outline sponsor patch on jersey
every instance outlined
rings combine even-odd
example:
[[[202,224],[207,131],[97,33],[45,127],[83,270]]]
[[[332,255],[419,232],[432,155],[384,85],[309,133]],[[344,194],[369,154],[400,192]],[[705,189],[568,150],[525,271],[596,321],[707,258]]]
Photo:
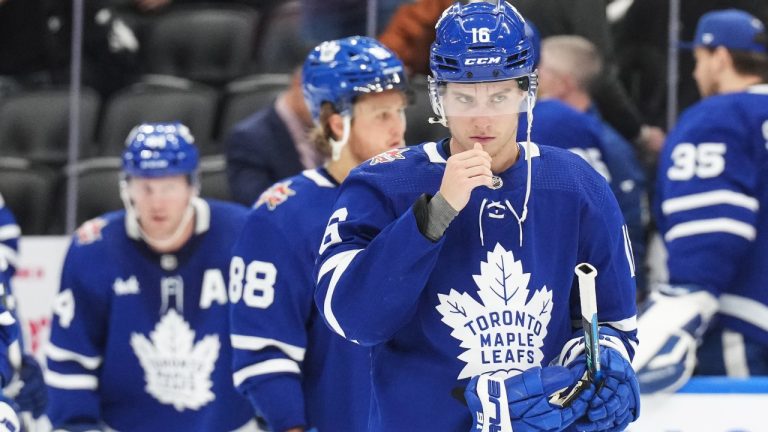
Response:
[[[131,277],[125,280],[118,277],[113,283],[113,289],[116,295],[122,295],[139,294],[140,291],[138,281],[136,277],[132,275]]]
[[[290,180],[282,182],[278,182],[262,193],[253,208],[257,208],[264,204],[265,204],[269,210],[273,210],[278,206],[286,201],[291,196],[295,195],[295,191],[289,187],[293,181]]]
[[[461,341],[459,346],[465,350],[458,358],[466,363],[457,379],[470,378],[476,375],[492,373],[501,377],[513,375],[543,363],[543,346],[553,307],[552,291],[545,286],[535,291],[529,289],[530,273],[524,273],[521,261],[516,260],[512,252],[497,244],[492,251],[487,252],[487,261],[480,263],[480,274],[473,276],[481,303],[468,293],[451,289],[448,295],[438,293],[439,305],[435,307],[442,316],[442,322],[452,328],[451,336]]]
[[[102,230],[108,223],[106,219],[102,218],[95,218],[83,223],[76,231],[77,240],[78,244],[85,245],[89,244],[102,239]]]
[[[399,148],[386,151],[375,156],[370,160],[370,165],[374,165],[392,162],[396,160],[401,160],[405,159],[404,153],[411,149],[406,147],[404,148]]]

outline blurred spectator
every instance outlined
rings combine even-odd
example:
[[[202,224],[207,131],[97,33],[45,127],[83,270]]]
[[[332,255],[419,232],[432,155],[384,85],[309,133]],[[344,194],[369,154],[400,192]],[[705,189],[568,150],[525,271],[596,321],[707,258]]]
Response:
[[[302,12],[302,26],[305,42],[313,46],[323,41],[341,38],[354,35],[367,35],[368,1],[358,0],[301,0]],[[385,27],[400,4],[405,3],[405,0],[376,0],[376,20],[375,33],[379,32]]]
[[[605,2],[601,0],[512,0],[511,3],[529,20],[534,23],[543,37],[566,34],[584,36],[596,45],[609,65],[612,65],[612,44],[605,12]],[[447,0],[418,0],[414,3],[401,6],[396,12],[389,25],[380,36],[380,40],[395,51],[401,57],[412,72],[428,74],[429,47],[435,36],[435,25],[442,11],[455,1]],[[602,79],[593,93],[596,101],[606,115],[606,119],[625,137],[636,142],[642,147],[658,152],[663,141],[663,132],[658,127],[644,126],[638,111],[619,82],[612,66],[605,68]]]
[[[305,103],[301,87],[301,74],[298,69],[293,76],[290,88],[280,95],[272,105],[255,113],[234,126],[232,130],[225,139],[225,148],[227,160],[227,174],[231,192],[235,201],[249,206],[254,204],[261,193],[278,180],[297,174],[303,170],[316,167],[323,161],[323,157],[315,148],[308,135],[313,123]]]
[[[624,216],[632,243],[637,271],[636,278],[639,296],[644,294],[646,285],[645,258],[648,209],[647,182],[641,165],[630,143],[625,139],[603,119],[600,112],[592,100],[589,90],[595,81],[601,79],[603,63],[599,53],[594,45],[584,38],[577,36],[554,36],[542,40],[541,57],[539,68],[539,94],[542,99],[558,99],[571,107],[592,117],[599,122],[599,129],[603,161],[611,175],[609,181]],[[549,128],[555,130],[560,129],[559,123]],[[539,116],[537,122],[543,119]]]
[[[674,390],[684,384],[694,371],[698,374],[743,377],[768,374],[768,306],[766,260],[768,256],[768,178],[766,144],[768,140],[768,34],[762,21],[743,11],[728,9],[706,13],[698,22],[693,43],[695,61],[694,78],[704,99],[683,112],[675,128],[671,130],[660,159],[655,206],[656,217],[668,254],[669,283],[652,294],[650,305],[638,321],[641,343],[634,360],[642,391]]]
[[[71,54],[72,20],[72,2],[53,0],[8,0],[0,5],[0,74],[9,75],[26,85],[68,85],[69,79]],[[132,81],[138,72],[138,42],[132,30],[101,0],[84,0],[82,81],[86,85],[96,89],[104,96]]]
[[[621,47],[616,56],[621,78],[644,117],[654,124],[664,125],[668,128],[674,125],[666,125],[667,58],[669,31],[669,0],[643,0],[633,2],[622,19],[614,25],[616,46]],[[768,17],[768,2],[749,0],[682,0],[680,14],[680,40],[692,40],[697,20],[708,11],[731,7],[748,11],[765,22]],[[681,51],[679,56],[678,87],[678,113],[699,99],[699,94],[692,76],[695,61],[688,51]]]
[[[66,60],[61,54],[56,52],[56,37],[61,24],[51,0],[0,0],[0,75],[12,76],[22,83],[50,82],[53,71],[66,66]]]

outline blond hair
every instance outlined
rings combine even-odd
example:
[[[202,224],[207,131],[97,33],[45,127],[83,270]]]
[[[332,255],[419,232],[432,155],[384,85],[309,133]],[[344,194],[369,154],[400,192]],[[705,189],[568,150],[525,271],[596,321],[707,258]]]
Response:
[[[580,88],[589,91],[602,72],[603,66],[603,61],[595,45],[584,37],[569,35],[546,37],[542,42],[541,46],[542,58],[546,58],[546,65],[559,72],[573,77]]]

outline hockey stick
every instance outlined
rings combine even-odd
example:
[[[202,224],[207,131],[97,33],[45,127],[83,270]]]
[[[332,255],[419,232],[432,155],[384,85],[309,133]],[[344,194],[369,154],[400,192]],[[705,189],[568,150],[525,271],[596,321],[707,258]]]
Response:
[[[596,384],[602,380],[602,374],[600,370],[598,322],[597,311],[595,285],[595,280],[597,275],[597,271],[590,263],[581,263],[575,267],[575,272],[578,278],[580,299],[582,318],[582,325],[584,332],[586,358],[587,362],[587,369],[590,381]]]
[[[574,270],[578,280],[580,304],[582,317],[582,326],[584,333],[584,338],[587,370],[584,377],[574,387],[555,396],[550,402],[563,406],[569,405],[590,382],[598,386],[602,380],[602,374],[600,370],[598,321],[596,300],[595,281],[598,271],[590,264],[585,262],[577,265]]]

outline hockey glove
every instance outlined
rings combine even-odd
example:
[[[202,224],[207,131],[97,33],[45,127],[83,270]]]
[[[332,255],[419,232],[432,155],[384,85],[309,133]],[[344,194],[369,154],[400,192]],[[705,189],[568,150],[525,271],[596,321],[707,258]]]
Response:
[[[638,318],[638,337],[642,339],[633,362],[643,393],[666,392],[673,392],[685,384],[692,374],[696,364],[696,350],[712,316],[716,313],[718,306],[717,300],[713,295],[699,287],[691,286],[664,286],[652,294],[647,306]]]
[[[508,378],[502,382],[487,375],[476,376],[471,381],[465,392],[465,397],[473,417],[472,431],[497,432],[512,430],[516,432],[547,432],[560,431],[585,414],[589,401],[594,395],[594,386],[588,385],[568,404],[562,407],[548,402],[553,394],[576,384],[578,379],[569,369],[558,366],[550,366],[543,368],[539,367],[531,368],[518,375]]]
[[[627,425],[638,418],[640,407],[639,385],[633,369],[629,361],[615,349],[601,345],[600,360],[602,379],[593,398],[589,400],[589,406],[585,416],[574,423],[573,429],[580,432],[604,432],[623,431]],[[573,373],[584,373],[586,369],[586,360],[584,355],[570,366]]]
[[[21,382],[21,387],[14,399],[23,412],[31,412],[34,418],[37,418],[44,414],[47,403],[47,389],[41,368],[33,356],[26,354],[22,357],[22,364],[19,373],[19,379]]]

